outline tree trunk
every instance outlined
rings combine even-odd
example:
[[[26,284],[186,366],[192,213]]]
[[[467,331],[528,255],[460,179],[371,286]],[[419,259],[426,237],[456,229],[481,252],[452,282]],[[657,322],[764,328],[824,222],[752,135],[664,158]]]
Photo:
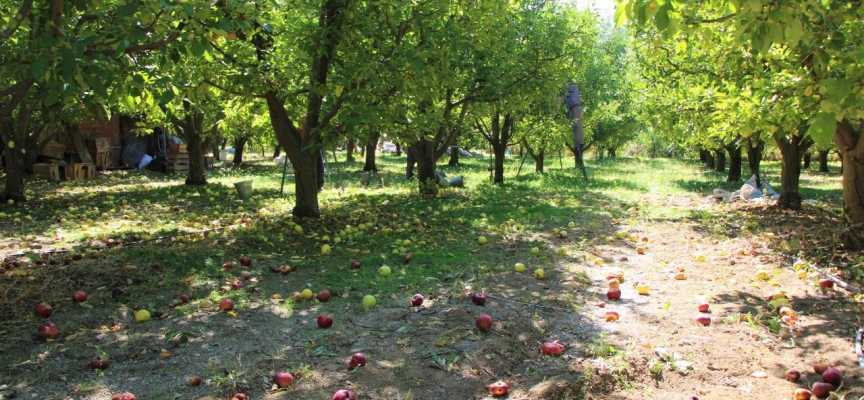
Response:
[[[729,163],[729,167],[726,182],[735,182],[741,180],[742,162],[742,153],[741,148],[738,144],[734,144],[726,147],[728,153]]]
[[[365,161],[364,166],[362,170],[366,172],[374,171],[376,172],[378,171],[376,163],[376,150],[378,143],[380,139],[380,133],[375,133],[370,139],[370,143],[366,145],[366,150]]]
[[[617,158],[616,157],[616,149],[614,148],[608,148],[607,150],[607,154],[608,158],[613,159]]]
[[[761,165],[761,161],[765,144],[764,140],[760,138],[754,138],[752,137],[747,140],[748,145],[747,152],[748,164],[751,174],[755,176],[757,187],[761,187],[761,175],[760,171]]]
[[[273,157],[271,158],[275,159],[279,157],[281,153],[281,146],[277,145],[276,145],[274,149]]]
[[[450,155],[448,165],[451,166],[458,166],[459,164],[459,147],[457,146],[450,146]]]
[[[410,180],[414,178],[414,170],[416,163],[415,158],[409,147],[406,152],[406,180]]]
[[[504,166],[506,147],[504,143],[501,143],[497,146],[493,146],[494,156],[494,176],[493,183],[498,184],[504,184]]]
[[[532,155],[533,160],[534,158],[535,164],[535,172],[540,173],[544,173],[545,151],[545,149],[540,149],[540,150],[536,155]]]
[[[418,168],[418,173],[419,189],[421,196],[428,197],[433,197],[437,195],[438,189],[435,182],[436,159],[435,154],[435,142],[425,139],[420,139],[409,147],[408,151],[412,152]]]
[[[3,193],[0,194],[0,198],[4,203],[10,200],[17,202],[22,202],[26,201],[24,180],[26,154],[23,151],[23,146],[12,149],[6,147],[3,151],[2,155],[5,162],[5,185]]]
[[[191,134],[183,135],[187,145],[187,149],[189,156],[189,172],[185,184],[188,185],[206,185],[207,183],[205,172],[206,168],[204,157],[205,153],[204,141],[200,131],[196,131]]]
[[[233,145],[234,149],[232,165],[239,166],[243,161],[243,155],[248,139],[247,137],[240,137],[234,139]]]
[[[726,161],[725,152],[723,148],[715,150],[715,163],[714,168],[716,172],[724,172],[726,168]]]
[[[348,140],[346,148],[346,162],[351,163],[355,162],[354,156],[354,152],[356,144],[356,140],[352,138]]]
[[[714,156],[710,151],[706,151],[705,158],[705,164],[707,168],[714,169],[715,167],[715,160]]]
[[[849,224],[848,228],[840,235],[840,239],[845,249],[850,250],[864,250],[864,136],[860,130],[856,130],[848,119],[844,119],[838,123],[834,136],[834,141],[842,155],[843,174],[842,179],[844,207],[844,213]]]
[[[700,149],[699,152],[699,158],[700,162],[705,163],[707,166],[707,160],[708,154],[706,150]]]
[[[801,197],[799,189],[800,174],[803,154],[812,143],[812,141],[803,139],[798,136],[787,137],[778,130],[773,136],[782,156],[781,181],[782,190],[779,205],[781,208],[797,210],[801,210]]]
[[[292,213],[295,217],[306,218],[320,218],[320,211],[318,202],[317,173],[317,149],[301,150],[304,146],[304,138],[300,136],[299,130],[291,120],[283,104],[278,98],[276,91],[270,91],[265,96],[275,135],[281,146],[286,153],[293,166],[295,175],[295,192],[296,200]]]
[[[818,172],[827,173],[829,172],[828,164],[828,160],[829,150],[818,150],[818,164],[819,162]]]
[[[396,156],[401,156],[403,151],[400,143],[395,143],[396,150],[395,153]]]
[[[805,170],[809,170],[811,161],[811,154],[808,152],[803,155],[803,164],[802,169]]]

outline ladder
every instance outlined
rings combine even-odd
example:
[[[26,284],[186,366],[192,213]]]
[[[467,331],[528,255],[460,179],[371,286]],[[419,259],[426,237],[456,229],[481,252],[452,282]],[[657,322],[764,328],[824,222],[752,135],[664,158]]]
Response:
[[[574,147],[577,151],[579,159],[579,165],[581,169],[584,178],[588,180],[588,176],[582,152],[581,145],[579,142],[577,134],[576,125],[573,120],[573,116],[570,110],[569,104],[565,106],[567,106],[568,114],[569,119],[571,128],[573,132],[574,142]]]

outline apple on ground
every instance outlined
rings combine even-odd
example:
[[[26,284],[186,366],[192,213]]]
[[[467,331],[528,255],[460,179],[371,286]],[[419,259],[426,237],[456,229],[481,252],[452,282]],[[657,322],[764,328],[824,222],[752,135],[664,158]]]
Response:
[[[189,381],[190,385],[193,386],[198,386],[202,383],[202,379],[201,377],[196,375],[197,376],[192,376]]]
[[[223,299],[220,301],[218,306],[220,310],[225,311],[232,311],[234,306],[234,304],[232,300],[225,298],[227,299]]]
[[[711,317],[705,314],[701,314],[696,317],[695,316],[695,321],[699,324],[705,326],[709,326],[711,322]]]
[[[541,349],[543,353],[548,355],[557,356],[563,354],[565,350],[564,346],[557,342],[547,342],[542,344]]]
[[[187,303],[190,301],[190,297],[188,295],[184,294],[179,296],[179,300],[183,302],[183,303]]]
[[[709,311],[709,304],[706,302],[700,302],[698,306],[698,311],[702,313],[705,313]]]
[[[376,298],[372,295],[365,295],[362,299],[362,303],[364,307],[369,308],[370,308],[376,305]]]
[[[842,382],[842,371],[836,368],[830,368],[822,373],[822,378],[824,382],[834,385],[835,387],[839,387]]]
[[[790,381],[791,382],[797,382],[800,378],[801,375],[800,372],[794,369],[790,369],[786,371],[785,376],[786,380]]]
[[[812,396],[812,392],[809,390],[801,388],[799,388],[795,390],[794,395],[794,399],[797,400],[810,400]]]
[[[321,302],[327,302],[330,298],[330,293],[328,290],[324,289],[324,290],[319,291],[315,298]]]
[[[357,399],[356,395],[352,391],[344,389],[341,389],[334,393],[332,400],[357,400]]]
[[[111,363],[111,361],[108,357],[98,356],[90,360],[92,361],[90,363],[91,368],[96,369],[103,370],[109,367]]]
[[[53,313],[53,308],[48,304],[44,302],[39,302],[35,307],[35,313],[43,317],[48,317],[52,315]]]
[[[412,306],[417,307],[421,306],[424,302],[424,298],[422,294],[416,294],[414,295],[413,295],[410,302]]]
[[[605,320],[608,322],[613,322],[617,321],[620,317],[619,313],[613,310],[609,310],[605,312]]]
[[[241,257],[239,261],[242,266],[247,266],[245,267],[251,266],[252,260],[248,257]]]
[[[137,400],[136,396],[133,394],[129,392],[125,392],[121,394],[116,394],[111,397],[111,400]]]
[[[233,263],[229,262],[227,262],[222,265],[222,267],[223,269],[228,270],[233,268],[234,267]]]
[[[77,303],[79,303],[87,301],[87,293],[83,291],[76,291],[73,295],[73,301]]]
[[[545,271],[542,269],[536,269],[534,273],[534,277],[537,279],[541,279],[545,278]]]
[[[471,296],[471,300],[475,305],[484,306],[486,302],[486,297],[484,294],[480,293],[473,293]]]
[[[46,322],[37,328],[37,334],[40,338],[47,339],[55,339],[59,334],[59,328],[54,324],[50,322]]]
[[[616,288],[609,288],[607,292],[607,298],[610,300],[617,300],[621,298],[621,290]]]
[[[366,364],[366,358],[364,354],[362,353],[356,353],[351,356],[351,357],[349,361],[349,365],[352,369],[357,367],[360,366],[365,366]]]
[[[502,381],[497,381],[497,382],[490,384],[488,387],[492,395],[497,397],[500,396],[506,396],[509,390],[509,386],[506,382]]]
[[[355,260],[350,263],[350,269],[352,270],[356,270],[360,268],[361,267],[361,263],[359,261]]]
[[[390,267],[386,265],[384,265],[379,268],[379,275],[386,277],[391,275],[392,271]]]
[[[163,267],[163,265],[161,263],[157,262],[152,265],[152,268],[158,271],[161,271]]]
[[[333,323],[333,319],[331,316],[327,315],[319,315],[317,319],[317,323],[319,327],[326,329],[331,327]]]
[[[490,330],[492,326],[493,322],[490,316],[485,314],[481,314],[476,318],[475,324],[478,330],[482,332],[486,332]]]
[[[313,293],[312,292],[308,287],[301,292],[301,295],[302,299],[308,300],[312,298],[313,297]]]
[[[289,372],[279,371],[274,374],[273,378],[273,382],[276,386],[280,388],[284,388],[293,386],[294,381],[294,377]]]
[[[816,397],[820,399],[824,399],[829,397],[831,392],[835,391],[835,386],[829,383],[825,382],[815,382],[812,386],[812,392]]]

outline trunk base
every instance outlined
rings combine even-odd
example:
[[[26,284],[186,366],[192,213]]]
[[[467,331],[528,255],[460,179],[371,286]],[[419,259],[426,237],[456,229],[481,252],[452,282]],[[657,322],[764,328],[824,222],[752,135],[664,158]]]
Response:
[[[864,249],[864,224],[857,224],[846,229],[840,234],[839,238],[845,250],[850,251],[856,251]]]

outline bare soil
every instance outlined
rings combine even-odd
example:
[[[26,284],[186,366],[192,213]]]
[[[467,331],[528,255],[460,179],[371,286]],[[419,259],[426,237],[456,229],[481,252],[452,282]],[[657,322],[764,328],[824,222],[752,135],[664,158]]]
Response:
[[[420,308],[406,306],[412,291],[398,293],[368,311],[359,306],[361,294],[344,287],[333,290],[336,301],[290,304],[272,295],[288,296],[290,288],[316,274],[310,268],[286,276],[262,273],[259,264],[240,275],[257,284],[258,292],[235,314],[219,312],[214,303],[198,302],[167,309],[164,318],[136,324],[127,298],[110,290],[122,261],[109,254],[72,264],[55,283],[45,276],[1,276],[0,285],[33,285],[33,292],[71,285],[68,278],[95,287],[85,307],[67,302],[58,305],[53,321],[63,328],[59,338],[45,343],[33,333],[41,320],[30,312],[34,292],[3,308],[11,320],[0,327],[0,399],[110,399],[112,393],[133,392],[141,399],[227,399],[239,392],[255,399],[329,399],[337,389],[352,389],[360,399],[491,399],[487,385],[501,379],[510,383],[509,399],[723,399],[791,399],[793,391],[818,380],[812,365],[823,363],[844,370],[843,399],[864,397],[864,376],[854,353],[854,336],[860,324],[861,302],[842,289],[819,290],[814,276],[799,280],[789,258],[776,250],[791,238],[804,238],[799,245],[837,272],[857,254],[837,254],[805,234],[831,228],[832,213],[812,206],[799,213],[739,206],[759,224],[758,234],[742,233],[743,221],[726,221],[722,238],[697,220],[654,221],[643,225],[605,227],[603,231],[626,229],[638,239],[606,241],[597,233],[574,228],[573,236],[597,237],[559,260],[542,281],[507,269],[482,289],[490,297],[483,308],[473,304],[467,294],[476,288],[441,285]],[[145,286],[135,295],[166,303],[175,295],[160,289],[160,281],[142,279],[134,268],[118,278]],[[775,321],[779,315],[764,296],[783,289],[798,317],[792,326]],[[293,371],[297,381],[291,390],[273,391],[270,375],[277,370]],[[607,275],[623,271],[621,300],[607,300]],[[729,206],[716,205],[695,197],[684,201],[712,213],[729,212]],[[541,342],[558,341],[567,347],[562,357],[541,354]],[[479,314],[489,314],[495,321],[490,333],[479,333],[473,322]],[[694,323],[700,301],[710,303],[710,327]],[[113,365],[101,372],[88,367],[90,360],[101,353],[110,357]],[[369,364],[351,371],[347,359],[357,351],[366,354]],[[335,322],[330,330],[316,327],[318,313],[332,314]],[[524,243],[486,248],[492,252],[523,251]],[[797,384],[783,378],[790,367],[802,372]],[[639,295],[632,285],[638,281],[650,285],[650,295]],[[562,242],[548,234],[537,237],[553,248]],[[621,313],[618,322],[606,322],[608,309]],[[189,386],[189,378],[196,375],[204,378],[200,387]],[[759,268],[770,272],[769,280],[757,278]]]

